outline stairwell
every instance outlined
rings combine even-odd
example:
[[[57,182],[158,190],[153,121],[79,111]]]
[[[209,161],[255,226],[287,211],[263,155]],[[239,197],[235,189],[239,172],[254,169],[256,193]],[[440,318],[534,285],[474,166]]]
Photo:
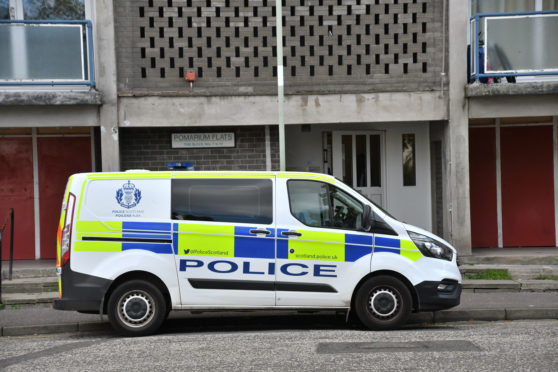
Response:
[[[558,248],[481,248],[473,250],[473,255],[460,257],[460,270],[463,276],[463,292],[473,292],[477,293],[488,292],[558,292]],[[467,276],[475,276],[486,272],[488,270],[506,270],[513,280],[470,280]]]
[[[56,273],[56,264],[54,260],[30,260],[28,261],[15,261],[13,267],[12,280],[8,280],[9,276],[8,262],[2,262],[2,303],[6,305],[24,305],[46,303],[50,303],[56,298],[58,298],[58,279]]]

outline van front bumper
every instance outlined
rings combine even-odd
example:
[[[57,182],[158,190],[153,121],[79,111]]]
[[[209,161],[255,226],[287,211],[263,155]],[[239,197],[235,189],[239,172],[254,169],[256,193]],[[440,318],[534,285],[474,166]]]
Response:
[[[418,297],[418,311],[434,311],[452,308],[460,304],[460,298],[462,290],[462,285],[455,280],[445,279],[441,281],[423,281],[414,287]]]

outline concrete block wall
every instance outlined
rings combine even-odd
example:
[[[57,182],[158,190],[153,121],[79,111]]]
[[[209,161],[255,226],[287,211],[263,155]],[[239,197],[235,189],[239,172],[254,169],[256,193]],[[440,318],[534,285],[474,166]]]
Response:
[[[134,169],[167,170],[166,162],[190,162],[194,163],[195,170],[247,170],[266,171],[266,143],[264,126],[234,128],[230,127],[212,128],[120,128],[120,144],[121,170]],[[215,148],[181,149],[171,148],[171,133],[205,133],[212,132],[234,132],[236,144],[234,148]],[[272,170],[278,170],[279,166],[278,151],[278,134],[277,127],[273,125],[270,129],[270,141]]]
[[[117,60],[120,92],[141,91],[162,93],[181,91],[190,95],[257,94],[274,94],[276,90],[275,0],[120,0],[114,2],[117,43]],[[358,92],[423,91],[439,90],[443,49],[442,14],[442,0],[283,0],[283,23],[285,86],[286,94]],[[190,71],[196,72],[196,82],[191,93],[183,75]]]

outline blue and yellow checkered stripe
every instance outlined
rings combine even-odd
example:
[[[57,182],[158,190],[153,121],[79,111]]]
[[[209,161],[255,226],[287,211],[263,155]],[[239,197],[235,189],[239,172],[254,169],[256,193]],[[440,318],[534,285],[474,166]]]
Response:
[[[271,233],[264,236],[251,233],[250,230],[256,230],[256,226],[251,227],[226,225],[186,224],[174,223],[173,244],[174,253],[178,255],[186,255],[228,257],[261,258],[275,259],[275,229],[271,228],[266,228]]]
[[[120,252],[135,249],[145,250],[160,254],[173,254],[171,241],[172,237],[171,227],[171,223],[147,222],[97,221],[78,221],[76,227],[77,236],[74,245],[74,250],[78,252]],[[169,242],[159,242],[166,239]],[[141,239],[146,241],[132,241]],[[92,240],[81,240],[87,238]],[[151,243],[149,240],[155,240]]]
[[[381,237],[375,237],[374,246],[374,253],[391,253],[400,255],[405,257],[415,262],[423,256],[414,243],[410,240],[403,240],[395,238]]]
[[[368,254],[372,253],[372,236],[368,235],[347,234],[343,233],[299,230],[302,235],[297,239],[293,239],[281,238],[281,233],[287,229],[278,229],[277,252],[277,258],[282,259],[314,260],[319,261],[330,261],[353,262]]]
[[[372,246],[374,253],[391,253],[400,255],[415,262],[423,256],[412,241],[385,237],[376,237],[373,241],[373,236],[309,230],[298,230],[302,235],[298,238],[290,239],[280,234],[287,229],[266,228],[271,233],[265,236],[251,233],[256,227],[186,223],[99,221],[77,221],[77,238],[74,244],[74,250],[80,252],[120,252],[135,249],[147,250],[154,253],[199,256],[274,259],[277,255],[277,259],[353,262],[372,253]],[[81,240],[86,236],[91,240]]]

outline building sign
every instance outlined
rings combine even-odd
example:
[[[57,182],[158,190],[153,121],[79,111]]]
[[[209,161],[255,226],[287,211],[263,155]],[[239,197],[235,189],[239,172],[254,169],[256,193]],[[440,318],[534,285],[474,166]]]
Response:
[[[172,133],[172,148],[212,148],[235,147],[235,139],[234,132],[223,132],[219,133]]]

